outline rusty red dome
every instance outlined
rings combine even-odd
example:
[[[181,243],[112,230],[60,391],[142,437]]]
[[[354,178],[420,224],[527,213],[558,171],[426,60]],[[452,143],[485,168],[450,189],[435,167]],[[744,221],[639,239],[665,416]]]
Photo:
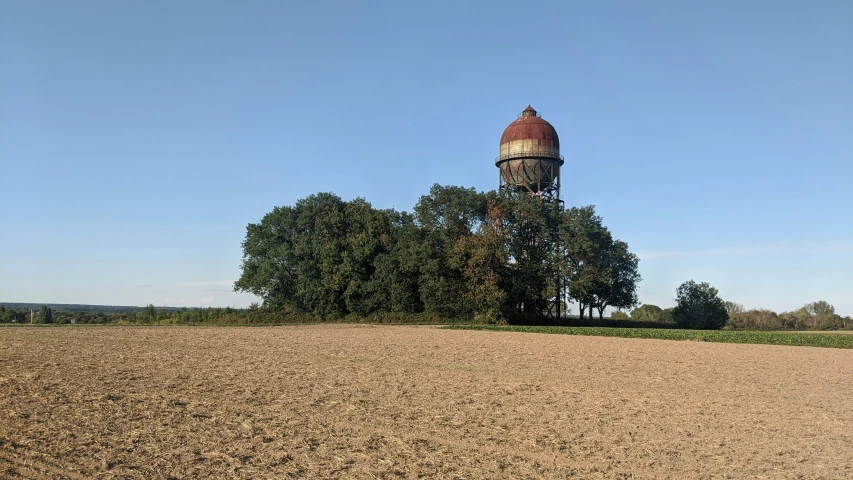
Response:
[[[535,140],[541,140],[541,144],[554,147],[559,148],[559,138],[557,132],[551,124],[539,116],[535,109],[528,105],[517,120],[513,121],[504,131],[500,141],[501,144],[512,141],[532,139]]]

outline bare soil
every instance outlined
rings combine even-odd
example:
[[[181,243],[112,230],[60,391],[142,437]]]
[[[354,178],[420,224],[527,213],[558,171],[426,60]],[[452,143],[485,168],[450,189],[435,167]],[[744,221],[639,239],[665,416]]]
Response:
[[[170,327],[0,328],[0,478],[503,478],[853,478],[853,350],[448,330],[426,327],[329,325],[256,328]]]

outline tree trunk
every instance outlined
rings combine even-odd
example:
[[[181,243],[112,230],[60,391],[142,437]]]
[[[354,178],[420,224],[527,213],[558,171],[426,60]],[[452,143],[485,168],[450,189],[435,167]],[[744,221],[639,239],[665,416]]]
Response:
[[[579,309],[579,323],[583,323],[585,312],[586,305],[581,301],[578,301]]]
[[[594,306],[592,302],[590,302],[589,307],[589,316],[590,322],[593,318],[593,312]]]

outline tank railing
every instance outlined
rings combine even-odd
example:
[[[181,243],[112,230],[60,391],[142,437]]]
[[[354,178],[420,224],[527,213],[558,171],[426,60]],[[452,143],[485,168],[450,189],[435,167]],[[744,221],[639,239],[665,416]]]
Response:
[[[565,158],[560,154],[556,152],[552,152],[532,149],[532,150],[517,151],[499,155],[495,160],[497,162],[515,158],[519,158],[542,157],[558,159],[562,161]]]

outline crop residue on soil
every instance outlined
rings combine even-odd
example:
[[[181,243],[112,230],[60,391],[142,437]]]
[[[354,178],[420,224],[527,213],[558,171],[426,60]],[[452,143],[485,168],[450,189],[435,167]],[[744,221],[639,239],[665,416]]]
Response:
[[[0,328],[0,478],[196,478],[200,477],[511,478],[559,477],[608,478],[853,478],[853,350],[446,330],[425,327],[328,325],[257,328],[175,327]]]

